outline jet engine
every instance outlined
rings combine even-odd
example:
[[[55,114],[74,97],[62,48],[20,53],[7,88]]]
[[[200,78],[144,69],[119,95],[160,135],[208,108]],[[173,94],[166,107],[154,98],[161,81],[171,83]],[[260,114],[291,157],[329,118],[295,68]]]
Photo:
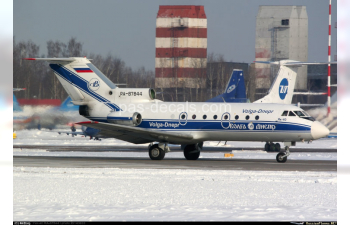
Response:
[[[140,125],[142,121],[142,117],[140,113],[136,112],[132,113],[126,112],[113,112],[109,114],[108,113],[107,120],[108,122],[123,125],[132,126],[136,126]]]

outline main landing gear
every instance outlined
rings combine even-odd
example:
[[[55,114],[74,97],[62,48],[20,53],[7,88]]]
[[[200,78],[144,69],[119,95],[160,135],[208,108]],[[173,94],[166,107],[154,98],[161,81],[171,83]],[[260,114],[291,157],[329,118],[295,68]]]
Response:
[[[266,142],[265,147],[265,151],[274,151],[279,152],[281,149],[281,147],[279,143],[275,143],[275,144],[271,142],[269,143],[270,142]]]
[[[151,143],[149,146],[149,157],[153,160],[162,160],[164,157],[166,153],[170,152],[170,148],[168,147],[168,143],[161,143],[155,144]],[[200,154],[200,150],[201,150],[203,146],[203,142],[195,144],[183,145],[181,146],[184,151],[184,155],[187,160],[196,160],[199,158]]]
[[[203,142],[200,143],[187,145],[184,148],[184,155],[187,160],[197,160],[199,158],[200,154],[200,150],[201,150],[203,146]]]
[[[164,158],[165,154],[165,153],[170,152],[170,148],[169,148],[167,143],[163,143],[155,144],[151,143],[149,146],[149,157],[153,160],[162,160]]]

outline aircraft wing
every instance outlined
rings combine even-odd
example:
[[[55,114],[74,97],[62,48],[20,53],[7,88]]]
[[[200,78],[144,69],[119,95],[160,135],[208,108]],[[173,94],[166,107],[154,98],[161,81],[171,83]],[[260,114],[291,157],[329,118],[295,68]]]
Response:
[[[107,123],[92,121],[85,122],[80,122],[76,124],[99,129],[101,130],[101,134],[109,137],[113,137],[122,140],[137,144],[153,142],[153,141],[175,143],[180,143],[184,141],[189,141],[193,139],[193,136],[189,134],[178,133],[172,132],[166,132],[153,129],[148,129],[128,126],[116,124]]]

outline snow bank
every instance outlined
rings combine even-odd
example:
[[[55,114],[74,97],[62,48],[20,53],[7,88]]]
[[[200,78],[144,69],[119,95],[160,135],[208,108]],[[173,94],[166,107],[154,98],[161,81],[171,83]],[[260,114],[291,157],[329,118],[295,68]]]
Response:
[[[79,168],[52,168],[14,167],[13,176],[13,217],[14,221],[58,221],[66,220],[81,221],[115,220],[120,221],[184,221],[196,221],[219,220],[226,221],[235,220],[242,221],[247,220],[278,221],[282,220],[291,221],[337,221],[337,174],[333,172],[289,172],[202,170],[173,170],[98,168],[93,169]]]

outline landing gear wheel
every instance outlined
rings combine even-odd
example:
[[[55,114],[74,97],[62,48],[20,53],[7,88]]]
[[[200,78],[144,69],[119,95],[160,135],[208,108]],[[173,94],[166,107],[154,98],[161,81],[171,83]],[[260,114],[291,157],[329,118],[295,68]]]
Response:
[[[266,143],[265,146],[265,151],[270,152],[271,151],[275,151],[276,149],[275,144],[271,143]]]
[[[265,151],[269,151],[269,144],[267,142],[265,145]]]
[[[276,143],[275,146],[275,151],[278,152],[281,150],[281,147],[279,143]]]
[[[196,150],[195,145],[187,145],[184,149],[184,155],[187,160],[196,160],[198,159],[200,155],[200,151],[198,150]]]
[[[162,149],[158,147],[158,144],[154,144],[156,145],[151,146],[149,150],[149,157],[153,160],[161,160],[163,159],[165,155],[165,151]]]
[[[286,155],[286,153],[285,152],[281,152],[277,154],[276,158],[277,162],[281,163],[285,163],[287,160],[287,155],[286,157],[282,157]]]

